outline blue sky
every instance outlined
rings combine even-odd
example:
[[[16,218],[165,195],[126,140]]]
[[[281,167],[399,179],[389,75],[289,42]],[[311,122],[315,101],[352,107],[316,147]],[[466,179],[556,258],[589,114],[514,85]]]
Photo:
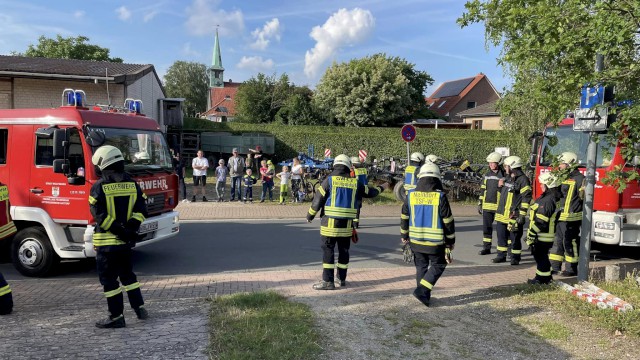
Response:
[[[461,30],[455,21],[464,11],[464,0],[339,0],[305,0],[287,1],[265,0],[144,0],[132,1],[0,0],[0,54],[8,54],[12,51],[23,51],[41,35],[88,36],[91,43],[110,48],[112,56],[122,57],[127,63],[154,64],[161,77],[175,60],[184,60],[211,64],[214,34],[218,24],[225,80],[243,81],[260,72],[271,74],[287,73],[295,84],[314,87],[326,69],[333,61],[342,62],[381,52],[404,58],[432,76],[436,82],[427,92],[427,96],[442,82],[476,75],[481,72],[486,74],[500,92],[510,81],[496,63],[499,49],[485,49],[484,27],[477,25]]]

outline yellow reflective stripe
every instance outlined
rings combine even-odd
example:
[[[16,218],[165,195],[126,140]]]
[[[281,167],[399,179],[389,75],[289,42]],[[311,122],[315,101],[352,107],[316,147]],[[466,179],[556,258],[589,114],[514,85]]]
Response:
[[[408,220],[409,218],[409,216],[404,214],[401,214],[401,219],[404,220]]]
[[[526,216],[527,214],[528,213],[524,210],[519,210],[519,215]]]
[[[428,228],[411,226],[410,225],[409,230],[412,234],[424,234],[437,235],[441,236],[445,234],[444,233],[443,229],[433,228]]]
[[[116,289],[111,291],[105,292],[104,293],[105,297],[107,298],[115,296],[121,293],[122,293],[122,289],[120,287]]]
[[[568,185],[569,187],[568,191],[567,192],[567,197],[563,205],[563,210],[560,216],[560,220],[565,220],[562,218],[565,218],[569,216],[570,210],[570,206],[573,196],[575,185],[575,180],[571,179],[568,179],[563,182],[563,185]]]
[[[146,219],[142,213],[139,213],[135,212],[134,214],[133,212],[131,218],[135,219],[141,222],[141,223],[145,221],[145,219]]]
[[[492,239],[490,238],[483,238],[483,242],[491,243],[492,241]]]
[[[140,284],[139,282],[135,282],[135,283],[129,285],[125,285],[124,288],[127,291],[129,291],[140,288]]]
[[[520,250],[512,249],[512,254],[518,255],[522,253],[522,250]]]
[[[555,234],[538,233],[538,239],[539,241],[548,242],[553,242],[555,238]]]
[[[560,213],[559,220],[562,221],[581,221],[582,219],[582,212],[572,213],[567,213],[563,211],[564,212]]]
[[[352,230],[350,225],[348,228],[333,228],[322,226],[321,225],[321,230],[320,232],[322,236],[333,237],[350,237],[352,234]]]
[[[551,271],[545,272],[539,271],[541,270],[536,270],[536,274],[540,276],[548,277],[552,276]]]
[[[482,209],[485,210],[492,210],[496,211],[498,207],[498,203],[484,202],[482,206]]]
[[[323,265],[322,263],[324,269],[334,269],[335,265],[334,267],[334,264],[323,263]]]
[[[449,234],[445,236],[445,238],[450,239],[455,239],[455,234]]]
[[[439,246],[444,244],[444,242],[443,240],[435,241],[424,240],[424,241],[416,239],[415,240],[412,236],[410,239],[410,242],[418,245],[427,246]]]
[[[309,208],[309,209],[308,213],[313,216],[315,216],[317,213],[317,211],[312,209],[313,208]]]
[[[527,191],[531,191],[532,190],[531,186],[528,185],[523,187],[520,190],[520,192],[521,194]]]
[[[401,229],[400,233],[403,234],[408,234],[409,232],[410,231],[406,230]]]
[[[127,244],[123,241],[119,240],[116,236],[111,233],[107,232],[108,233],[94,233],[93,236],[93,242],[94,246],[98,247],[102,246],[121,245]]]
[[[357,175],[367,175],[367,169],[365,168],[356,168],[354,172]]]
[[[109,229],[115,220],[111,215],[108,215],[100,225],[101,228],[107,230]],[[108,210],[106,211],[109,211],[109,207],[108,205]]]
[[[536,214],[536,218],[537,218],[545,222],[549,222],[549,217],[545,216],[541,214]]]
[[[11,293],[11,290],[9,285],[8,284],[5,286],[0,288],[0,297],[5,295]]]
[[[91,196],[89,196],[89,202],[91,205],[95,205],[97,203],[97,199],[96,199]]]
[[[454,219],[452,216],[450,217],[444,218],[443,221],[446,225],[447,224],[451,223]]]
[[[540,230],[537,225],[533,224],[531,224],[530,228],[536,232],[537,233],[541,232],[540,231]]]
[[[508,251],[508,247],[498,246],[497,247],[497,251],[499,251],[503,252]]]
[[[549,254],[549,259],[552,261],[558,261],[563,262],[564,260],[564,256],[556,254]]]
[[[423,279],[420,282],[421,285],[431,290],[433,288],[433,284],[432,284],[429,282]]]
[[[578,257],[572,257],[565,253],[565,261],[569,263],[578,263]]]
[[[357,214],[357,209],[353,208],[352,209],[348,209],[340,207],[330,206],[325,206],[325,215],[330,216],[342,217],[349,218],[355,218]]]
[[[348,269],[348,264],[344,264],[338,263],[336,265],[337,268],[344,269]]]

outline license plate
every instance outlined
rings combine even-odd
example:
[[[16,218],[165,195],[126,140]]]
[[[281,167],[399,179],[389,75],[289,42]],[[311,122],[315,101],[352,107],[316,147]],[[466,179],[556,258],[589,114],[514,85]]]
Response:
[[[141,224],[141,225],[138,232],[140,234],[142,234],[154,231],[158,229],[158,222],[156,221],[152,221],[154,222],[149,222]]]

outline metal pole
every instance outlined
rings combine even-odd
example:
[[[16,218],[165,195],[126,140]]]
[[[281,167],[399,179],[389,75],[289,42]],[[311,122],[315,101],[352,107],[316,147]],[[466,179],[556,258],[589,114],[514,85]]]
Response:
[[[589,143],[587,153],[587,165],[586,178],[585,195],[581,228],[581,236],[580,253],[578,267],[578,281],[587,281],[589,276],[589,262],[591,246],[593,215],[594,187],[596,182],[595,177],[596,166],[595,165],[597,154],[596,133],[592,131],[589,134]],[[596,54],[596,66],[595,70],[597,74],[602,71],[604,58],[602,54]]]
[[[407,148],[407,166],[409,166],[410,162],[410,147],[409,142],[406,142]]]

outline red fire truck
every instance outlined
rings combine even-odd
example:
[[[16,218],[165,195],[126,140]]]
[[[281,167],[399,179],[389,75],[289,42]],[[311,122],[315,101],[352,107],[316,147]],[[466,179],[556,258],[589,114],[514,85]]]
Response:
[[[640,187],[637,181],[630,183],[622,193],[618,193],[612,186],[604,185],[601,181],[605,176],[607,172],[612,170],[615,166],[626,165],[620,151],[620,145],[610,146],[604,136],[600,134],[596,163],[596,181],[594,192],[592,241],[598,243],[625,246],[640,246]],[[550,167],[553,157],[567,151],[576,153],[580,161],[580,171],[584,174],[586,170],[586,157],[590,134],[573,130],[574,118],[566,118],[556,126],[550,125],[545,128],[544,132],[535,134],[532,138],[532,151],[530,165],[535,168],[535,175],[533,179],[534,199],[541,195],[541,191],[537,176],[542,172],[550,171]]]
[[[0,110],[0,182],[8,184],[11,204],[11,214],[19,231],[9,244],[0,244],[0,250],[9,251],[14,265],[23,274],[29,276],[44,276],[62,259],[81,259],[95,256],[92,240],[95,222],[90,213],[88,200],[91,186],[99,179],[91,162],[92,152],[102,145],[113,145],[121,150],[125,159],[125,170],[134,177],[148,197],[147,202],[149,216],[141,226],[139,246],[175,236],[179,231],[178,213],[174,209],[178,200],[177,177],[173,171],[170,152],[156,121],[141,114],[141,101],[127,99],[127,108],[117,110],[112,107],[84,107],[84,92],[67,89],[63,94],[63,107],[47,109],[22,109]]]

